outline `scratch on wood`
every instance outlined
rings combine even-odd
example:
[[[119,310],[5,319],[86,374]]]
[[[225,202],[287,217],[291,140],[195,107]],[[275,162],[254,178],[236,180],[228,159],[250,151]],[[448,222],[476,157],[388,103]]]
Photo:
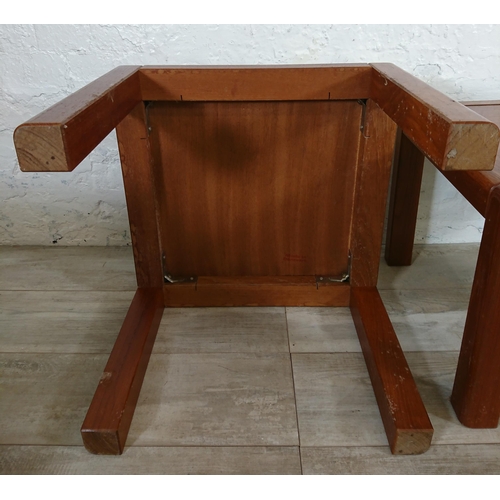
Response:
[[[108,380],[112,377],[112,373],[110,372],[103,372],[103,373],[100,379],[100,383],[102,383]]]

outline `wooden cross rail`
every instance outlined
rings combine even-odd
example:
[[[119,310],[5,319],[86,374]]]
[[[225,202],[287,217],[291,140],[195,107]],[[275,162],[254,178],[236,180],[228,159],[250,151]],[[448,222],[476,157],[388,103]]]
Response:
[[[500,138],[498,126],[391,64],[317,66],[197,67],[119,67],[17,128],[13,136],[22,171],[71,171],[116,127],[128,210],[138,287],[81,430],[86,449],[97,454],[122,454],[163,307],[223,306],[350,306],[392,452],[399,454],[423,453],[430,446],[433,428],[376,287],[388,187],[397,126],[443,171],[492,169]]]

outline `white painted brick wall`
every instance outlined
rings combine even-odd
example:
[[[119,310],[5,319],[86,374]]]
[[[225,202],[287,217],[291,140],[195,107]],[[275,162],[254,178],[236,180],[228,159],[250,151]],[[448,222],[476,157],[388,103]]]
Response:
[[[115,137],[113,133],[73,172],[64,174],[21,173],[18,168],[11,135],[16,126],[118,65],[125,64],[219,64],[301,64],[385,61],[394,63],[453,98],[462,100],[500,99],[500,25],[494,25],[199,25],[125,26],[107,25],[1,25],[0,30],[0,244],[13,245],[118,245],[130,244],[128,222]],[[432,166],[426,165],[416,241],[433,243],[479,241],[483,220]]]

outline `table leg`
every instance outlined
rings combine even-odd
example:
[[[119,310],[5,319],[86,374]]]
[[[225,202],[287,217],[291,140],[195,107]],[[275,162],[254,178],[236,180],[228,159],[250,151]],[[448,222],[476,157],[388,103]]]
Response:
[[[430,447],[433,434],[433,428],[395,332],[376,287],[353,287],[351,299],[351,311],[384,426],[392,453],[410,455],[423,453]]]
[[[138,288],[118,336],[82,426],[81,433],[85,448],[92,453],[106,455],[119,455],[123,451],[153,346],[164,309],[162,292],[160,288]]]
[[[500,185],[491,190],[486,210],[484,227],[468,311],[455,381],[451,401],[461,423],[471,428],[495,428],[498,424],[500,413]]]
[[[404,134],[399,128],[398,130],[393,165],[386,240],[385,259],[389,266],[407,266],[411,264],[414,239],[424,162],[424,155]]]

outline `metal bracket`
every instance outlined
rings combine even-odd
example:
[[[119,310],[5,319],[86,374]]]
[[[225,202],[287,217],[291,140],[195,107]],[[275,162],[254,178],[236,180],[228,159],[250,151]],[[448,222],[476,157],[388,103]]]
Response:
[[[348,262],[347,271],[341,277],[335,276],[316,276],[316,281],[317,287],[319,284],[332,283],[349,283],[350,279],[351,267],[351,252],[349,249],[348,258]]]
[[[345,283],[349,282],[349,276],[348,274],[344,274],[340,277],[336,276],[316,276],[316,283],[317,285],[321,284],[330,283]]]
[[[367,100],[365,99],[358,99],[356,102],[362,106],[362,114],[361,119],[360,130],[362,134],[365,139],[368,139],[370,136],[365,135],[365,131],[364,133],[366,122],[366,106]]]
[[[162,257],[163,279],[165,284],[189,283],[195,284],[197,281],[197,276],[172,276],[166,269],[166,260],[165,255],[163,252]]]

